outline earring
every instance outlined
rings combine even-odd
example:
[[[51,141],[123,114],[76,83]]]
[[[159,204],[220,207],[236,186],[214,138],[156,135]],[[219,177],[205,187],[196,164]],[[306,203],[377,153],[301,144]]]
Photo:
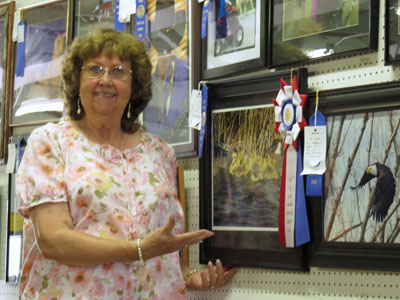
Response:
[[[80,97],[78,97],[77,104],[77,115],[80,115],[81,111],[80,100],[81,102]]]
[[[131,103],[129,100],[128,105],[127,118],[130,119],[131,115],[131,111],[130,113],[131,107]]]

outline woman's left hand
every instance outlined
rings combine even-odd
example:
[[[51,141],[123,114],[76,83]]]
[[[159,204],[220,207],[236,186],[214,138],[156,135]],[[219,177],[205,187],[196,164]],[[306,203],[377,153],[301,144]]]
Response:
[[[187,280],[186,285],[187,289],[202,290],[212,290],[224,286],[236,273],[238,269],[236,268],[224,268],[220,260],[218,258],[215,264],[215,266],[211,261],[208,263],[206,268],[199,272],[195,273]]]

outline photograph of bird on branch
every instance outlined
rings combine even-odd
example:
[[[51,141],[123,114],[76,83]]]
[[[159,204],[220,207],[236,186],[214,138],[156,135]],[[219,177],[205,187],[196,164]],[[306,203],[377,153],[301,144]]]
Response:
[[[326,241],[378,243],[400,243],[400,217],[398,184],[400,160],[400,137],[399,133],[400,119],[400,110],[390,110],[392,111],[374,112],[333,116],[327,118],[328,141],[327,158],[327,168],[324,178],[324,236]]]

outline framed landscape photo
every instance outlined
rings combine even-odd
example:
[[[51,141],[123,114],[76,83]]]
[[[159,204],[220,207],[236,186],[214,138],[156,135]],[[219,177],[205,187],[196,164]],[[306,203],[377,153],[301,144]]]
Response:
[[[63,86],[61,78],[61,67],[67,42],[68,30],[67,26],[70,15],[69,10],[72,0],[57,0],[22,8],[23,10],[23,18],[26,22],[25,29],[25,63],[23,66],[23,74],[17,74],[16,69],[14,74],[13,93],[11,101],[10,118],[10,126],[41,124],[57,120],[62,116],[63,110]],[[16,43],[14,54],[15,60],[18,60],[16,53],[19,43]],[[14,64],[17,65],[18,61]]]
[[[400,1],[396,0],[386,0],[385,7],[386,11],[385,12],[385,62],[387,65],[400,63],[400,14],[399,16],[400,8]]]
[[[202,79],[209,79],[256,69],[265,66],[267,61],[268,17],[267,11],[268,7],[267,1],[257,0],[241,1],[237,1],[215,0],[217,1],[210,1],[207,30],[207,34],[206,38],[202,39]],[[221,1],[225,2],[225,10],[224,15],[221,11]]]
[[[200,163],[200,227],[214,231],[215,235],[200,244],[200,263],[221,259],[226,266],[260,267],[304,271],[307,269],[304,247],[286,248],[280,244],[278,234],[279,199],[283,154],[283,143],[280,135],[274,132],[275,122],[273,100],[279,92],[281,78],[290,83],[291,72],[266,74],[229,80],[221,80],[209,85],[208,103],[203,153]],[[301,69],[294,72],[299,80],[299,91],[304,93],[307,89],[307,69]]]
[[[6,142],[9,134],[8,121],[8,108],[7,104],[9,104],[10,89],[12,57],[12,42],[11,37],[12,23],[15,6],[15,2],[8,2],[10,3],[0,4],[0,162],[4,159],[7,152],[7,144]]]
[[[400,83],[392,84],[373,85],[342,89],[319,93],[319,110],[326,116],[327,126],[327,146],[326,169],[324,176],[324,188],[323,197],[308,198],[309,216],[312,221],[313,239],[310,266],[362,269],[387,270],[400,270],[400,222],[399,179],[400,161],[399,157],[400,135]],[[315,104],[315,96],[311,96],[308,102]]]
[[[271,22],[270,59],[270,66],[275,67],[291,65],[309,60],[365,51],[377,50],[378,44],[378,30],[379,0],[321,0],[317,1],[307,0],[272,0],[270,9],[272,14]]]
[[[195,156],[197,152],[197,136],[192,128],[188,127],[189,103],[192,87],[194,89],[192,60],[193,54],[193,40],[191,34],[194,30],[191,19],[192,15],[190,12],[192,8],[191,0],[183,0],[165,1],[159,0],[147,0],[147,19],[146,42],[153,67],[152,74],[152,98],[142,114],[142,123],[148,131],[159,136],[173,147],[178,158],[184,157]]]

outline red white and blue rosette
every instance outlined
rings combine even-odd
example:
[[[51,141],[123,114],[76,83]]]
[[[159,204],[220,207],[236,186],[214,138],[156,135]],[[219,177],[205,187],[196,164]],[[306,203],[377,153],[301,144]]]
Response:
[[[310,238],[306,206],[304,186],[304,179],[300,174],[303,168],[302,163],[302,158],[300,141],[298,137],[301,131],[307,124],[306,120],[303,115],[303,110],[307,99],[307,95],[299,94],[296,75],[292,81],[291,85],[287,85],[285,81],[281,78],[281,87],[277,97],[273,101],[275,108],[275,120],[276,124],[275,131],[280,133],[284,141],[284,154],[282,172],[280,196],[279,216],[278,225],[280,242],[287,247],[296,247],[309,242]]]

